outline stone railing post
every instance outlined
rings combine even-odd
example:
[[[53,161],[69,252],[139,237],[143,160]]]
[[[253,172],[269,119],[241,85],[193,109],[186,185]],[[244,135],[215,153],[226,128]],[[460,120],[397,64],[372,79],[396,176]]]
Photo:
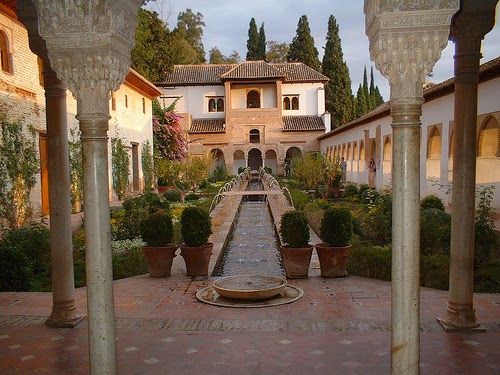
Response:
[[[481,42],[487,32],[493,28],[495,20],[495,8],[497,0],[486,0],[481,2],[465,1],[461,11],[453,17],[450,39],[455,42],[455,79],[454,134],[453,174],[452,187],[452,207],[449,298],[446,317],[437,319],[446,330],[483,330],[476,318],[473,306],[473,289],[474,267],[476,163],[477,147],[477,104],[478,92],[480,52]]]
[[[111,236],[109,212],[108,148],[109,92],[119,88],[130,68],[130,52],[134,45],[137,20],[137,12],[142,2],[138,0],[104,0],[96,2],[83,2],[71,0],[33,0],[38,16],[40,36],[45,40],[51,66],[58,76],[77,97],[77,118],[80,123],[83,159],[85,215],[85,229],[87,300],[90,364],[90,374],[116,374],[116,365],[112,267]]]
[[[421,106],[423,102],[423,82],[447,44],[452,15],[458,10],[458,0],[445,2],[411,1],[365,0],[366,32],[370,41],[370,55],[380,72],[389,80],[391,91],[390,103],[393,129],[392,172],[393,214],[392,245],[391,374],[406,375],[419,374],[420,350],[420,248],[420,168]]]

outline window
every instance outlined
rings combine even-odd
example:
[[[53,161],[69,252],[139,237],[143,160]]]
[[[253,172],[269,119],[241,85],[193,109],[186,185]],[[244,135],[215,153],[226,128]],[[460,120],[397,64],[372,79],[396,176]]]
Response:
[[[142,98],[142,110],[145,115],[146,112],[146,105],[145,98]]]
[[[116,92],[112,91],[111,92],[111,109],[114,111],[116,111]]]
[[[441,157],[441,135],[439,129],[435,126],[434,125],[431,129],[429,136],[428,142],[427,157],[429,159],[440,159]]]
[[[125,95],[125,107],[128,108],[128,97],[129,96]]]
[[[247,108],[260,108],[260,96],[259,92],[255,90],[252,90],[248,92],[247,97]]]
[[[297,95],[288,95],[283,97],[283,110],[299,110],[299,96]]]
[[[257,129],[254,129],[250,130],[250,143],[260,143],[260,131]]]
[[[221,97],[213,97],[209,99],[208,104],[208,111],[211,112],[224,112],[224,99]]]
[[[9,52],[9,48],[7,35],[2,31],[0,31],[0,60],[1,70],[8,73],[13,73],[11,58],[11,54]]]
[[[500,126],[497,120],[493,117],[489,117],[483,124],[479,133],[478,142],[477,157],[490,158],[500,157]]]

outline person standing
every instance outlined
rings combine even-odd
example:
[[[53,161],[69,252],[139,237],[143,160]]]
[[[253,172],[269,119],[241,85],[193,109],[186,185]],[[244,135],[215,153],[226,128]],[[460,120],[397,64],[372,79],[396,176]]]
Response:
[[[373,189],[375,188],[375,178],[376,168],[376,164],[373,158],[370,158],[368,166],[368,183],[370,188]]]
[[[342,175],[341,179],[341,183],[343,187],[344,185],[345,187],[346,181],[347,163],[344,157],[341,158],[340,166]]]

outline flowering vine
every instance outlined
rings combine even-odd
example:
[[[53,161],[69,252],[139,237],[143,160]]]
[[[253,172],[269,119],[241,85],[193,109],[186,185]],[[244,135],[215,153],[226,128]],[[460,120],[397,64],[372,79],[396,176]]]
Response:
[[[174,110],[175,102],[167,108],[162,110],[156,110],[153,116],[153,124],[154,146],[157,153],[157,157],[161,159],[164,158],[171,160],[175,160],[184,161],[187,154],[187,143],[184,137],[183,132],[180,126],[180,121],[181,117]]]

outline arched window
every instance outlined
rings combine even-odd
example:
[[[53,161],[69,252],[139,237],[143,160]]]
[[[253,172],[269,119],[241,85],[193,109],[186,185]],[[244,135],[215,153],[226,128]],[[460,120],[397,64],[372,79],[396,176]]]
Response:
[[[441,157],[441,135],[439,129],[435,126],[433,126],[429,134],[427,156],[428,159],[440,159]]]
[[[248,92],[247,97],[247,108],[260,108],[260,96],[259,92],[255,90],[252,90]]]
[[[254,129],[250,130],[250,143],[260,143],[260,131],[257,129]]]
[[[365,155],[364,142],[362,141],[360,141],[359,150],[359,160],[364,161],[365,159]]]
[[[352,152],[353,159],[354,161],[358,160],[357,149],[357,144],[355,141],[353,144],[353,154]]]
[[[478,157],[491,158],[500,157],[500,126],[497,120],[493,117],[489,117],[482,125],[479,133],[478,142]]]
[[[290,99],[289,97],[285,97],[283,100],[283,109],[286,110],[290,110]]]
[[[222,98],[218,98],[217,101],[217,112],[224,112],[224,100]]]
[[[11,55],[9,51],[8,39],[6,35],[3,31],[0,31],[0,60],[1,70],[8,73],[12,73],[11,59]]]
[[[297,96],[294,96],[292,99],[292,110],[298,110],[299,108],[299,100]]]
[[[209,112],[215,112],[216,110],[216,104],[215,99],[211,98],[208,103],[208,108]]]
[[[392,152],[391,141],[389,136],[387,136],[384,141],[383,154],[383,160],[386,161],[391,161],[392,156]]]

